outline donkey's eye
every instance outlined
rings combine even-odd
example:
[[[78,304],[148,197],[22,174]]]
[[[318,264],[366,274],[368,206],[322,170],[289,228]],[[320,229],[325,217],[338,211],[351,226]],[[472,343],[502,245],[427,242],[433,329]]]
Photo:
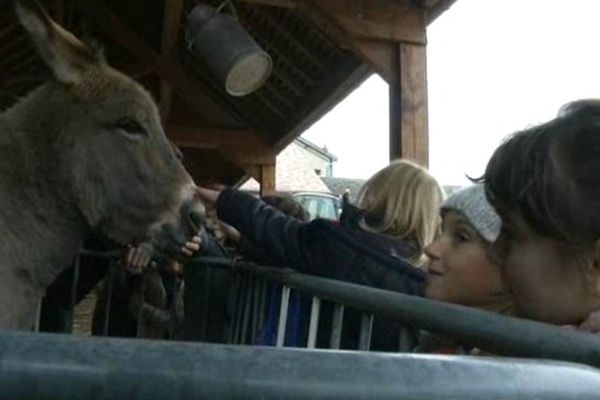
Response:
[[[143,127],[136,121],[132,119],[128,118],[123,118],[115,124],[116,128],[121,130],[125,133],[132,136],[145,136],[148,134]]]

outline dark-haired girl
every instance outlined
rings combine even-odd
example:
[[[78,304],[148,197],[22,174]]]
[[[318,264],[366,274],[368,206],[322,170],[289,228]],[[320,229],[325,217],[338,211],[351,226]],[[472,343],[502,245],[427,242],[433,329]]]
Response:
[[[488,164],[484,177],[487,196],[502,219],[502,231],[493,248],[493,253],[503,264],[507,281],[513,290],[519,313],[530,318],[562,325],[574,325],[592,332],[595,328],[591,322],[595,311],[600,310],[600,101],[587,100],[571,103],[563,107],[558,117],[544,124],[516,133],[498,148]]]

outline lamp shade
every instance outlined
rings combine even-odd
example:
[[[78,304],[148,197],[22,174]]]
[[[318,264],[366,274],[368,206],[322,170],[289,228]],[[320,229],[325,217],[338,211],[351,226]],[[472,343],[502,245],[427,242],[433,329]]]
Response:
[[[191,46],[191,50],[198,56],[204,60],[212,72],[224,85],[226,92],[233,96],[243,96],[254,92],[266,81],[272,70],[272,59],[252,38],[232,15],[225,13],[220,13],[213,7],[201,4],[195,6],[187,18],[186,25],[186,37]]]

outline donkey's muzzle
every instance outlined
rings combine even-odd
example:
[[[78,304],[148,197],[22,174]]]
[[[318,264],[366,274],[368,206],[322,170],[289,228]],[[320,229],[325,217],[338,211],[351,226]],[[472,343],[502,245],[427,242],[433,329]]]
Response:
[[[154,235],[154,245],[156,252],[161,258],[172,259],[177,259],[181,257],[181,247],[194,236],[203,234],[204,228],[206,224],[206,216],[204,206],[200,200],[193,197],[184,201],[179,210],[177,217],[174,221],[166,222],[159,226]]]
[[[184,203],[181,209],[181,219],[184,226],[183,228],[187,230],[193,235],[201,231],[206,224],[206,214],[204,205],[198,199],[194,198]]]

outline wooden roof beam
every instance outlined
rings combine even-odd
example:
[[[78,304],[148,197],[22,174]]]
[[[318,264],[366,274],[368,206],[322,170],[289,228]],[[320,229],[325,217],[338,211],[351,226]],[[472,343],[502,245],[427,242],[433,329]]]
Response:
[[[183,0],[165,0],[164,6],[163,23],[163,27],[161,45],[162,54],[166,56],[172,56],[177,45],[179,29],[183,10]],[[167,121],[170,111],[173,93],[173,87],[164,79],[160,79],[159,108],[163,121]]]
[[[59,24],[62,26],[65,26],[65,18],[66,12],[65,7],[64,0],[53,0],[51,4],[52,14],[53,19]]]
[[[325,1],[310,1],[333,17],[340,26],[351,35],[358,38],[373,39],[397,42],[404,42],[422,44],[426,44],[426,9],[396,0],[329,0]]]
[[[384,42],[369,40],[360,40],[353,37],[344,29],[340,25],[335,16],[322,7],[322,3],[318,0],[308,0],[303,9],[303,13],[309,18],[329,37],[341,47],[353,52],[367,63],[385,80],[389,83],[394,82],[397,78],[394,68],[395,62],[395,47],[393,43]]]
[[[140,62],[141,63],[123,65],[118,67],[121,71],[125,73],[129,76],[135,79],[139,79],[151,73],[155,72],[155,67],[153,64]]]
[[[193,111],[202,116],[210,115],[222,120],[224,123],[235,122],[236,118],[227,112],[208,95],[209,89],[199,82],[190,80],[177,60],[173,57],[163,56],[143,40],[102,4],[95,0],[81,2],[81,10],[99,25],[111,39],[125,47],[142,62],[147,62],[154,65],[159,76],[173,86],[177,94]]]
[[[259,165],[274,164],[276,155],[273,149],[262,137],[258,132],[252,130],[240,129],[234,129],[204,128],[191,126],[177,125],[170,124],[167,128],[168,135],[173,142],[178,146],[182,148],[209,149],[216,150],[222,153],[225,158],[242,167],[249,165]]]
[[[352,36],[358,38],[422,44],[426,43],[425,29],[427,17],[427,10],[423,7],[418,7],[406,1],[391,0],[263,0],[240,0],[243,2],[255,4],[299,9],[306,12],[314,6],[326,12],[335,19],[337,24]]]
[[[259,5],[263,5],[276,7],[289,8],[295,8],[299,5],[297,0],[240,0],[243,2],[255,4]]]

